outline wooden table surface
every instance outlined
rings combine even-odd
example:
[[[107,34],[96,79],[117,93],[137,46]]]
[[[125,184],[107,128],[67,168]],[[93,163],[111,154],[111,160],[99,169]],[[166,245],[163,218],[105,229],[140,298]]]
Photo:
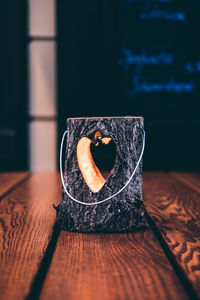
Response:
[[[194,173],[172,173],[145,172],[144,177],[144,201],[147,212],[147,218],[151,228],[144,231],[124,234],[90,234],[72,233],[61,231],[56,224],[56,216],[52,204],[59,201],[61,196],[61,183],[58,173],[38,173],[34,174],[22,173],[0,173],[0,299],[49,299],[89,300],[102,299],[108,300],[121,299],[155,300],[170,299],[200,299],[200,174]]]

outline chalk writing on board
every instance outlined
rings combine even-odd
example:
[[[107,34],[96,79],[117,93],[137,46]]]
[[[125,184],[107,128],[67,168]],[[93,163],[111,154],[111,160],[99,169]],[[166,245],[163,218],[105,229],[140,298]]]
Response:
[[[151,83],[143,82],[135,86],[133,90],[129,90],[128,93],[129,96],[134,96],[135,93],[144,93],[163,92],[172,92],[176,93],[191,92],[193,91],[195,86],[194,82],[180,82],[172,80],[167,81],[169,82],[155,82]]]
[[[200,61],[199,61],[195,63],[194,64],[190,62],[187,62],[184,67],[184,70],[189,73],[191,73],[200,72]]]
[[[132,71],[131,67],[134,66],[133,70],[132,81],[132,89],[128,91],[128,96],[132,97],[136,94],[141,93],[147,93],[145,94],[160,92],[171,92],[179,94],[185,92],[192,92],[195,87],[195,83],[192,81],[183,81],[175,80],[172,78],[166,82],[149,82],[148,78],[144,79],[144,75],[142,75],[143,68],[147,65],[152,65],[156,67],[162,65],[173,65],[173,55],[164,51],[159,52],[155,54],[147,54],[148,51],[143,50],[142,52],[137,54],[126,48],[122,48],[122,56],[119,62],[121,67],[124,72]],[[189,63],[184,66],[185,71],[189,72],[193,72],[194,67]],[[200,61],[195,66],[196,70],[200,70]]]
[[[143,6],[144,11],[140,14],[140,19],[145,20],[154,20],[152,19],[171,21],[178,22],[182,22],[186,20],[186,15],[184,11],[176,11],[173,9],[169,9],[169,7],[165,8],[163,6],[164,4],[168,4],[172,1],[170,0],[148,0],[144,1],[140,0],[127,0],[128,7],[132,4],[143,3],[144,7]]]
[[[122,57],[119,61],[119,63],[124,70],[126,70],[132,65],[137,64],[148,65],[153,64],[151,65],[165,64],[169,65],[173,63],[173,56],[171,53],[167,53],[164,51],[161,52],[156,54],[146,54],[146,51],[144,51],[140,52],[142,53],[136,54],[132,51],[130,49],[124,48],[122,50]]]
[[[185,21],[186,17],[184,12],[180,11],[179,12],[173,11],[160,10],[156,8],[154,9],[149,11],[143,12],[140,16],[141,19],[143,20],[160,19],[170,21]]]

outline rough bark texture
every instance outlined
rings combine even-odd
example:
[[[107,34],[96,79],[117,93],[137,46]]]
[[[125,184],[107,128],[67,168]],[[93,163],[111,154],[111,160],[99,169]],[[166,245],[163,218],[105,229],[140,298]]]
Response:
[[[64,179],[66,187],[70,194],[77,199],[84,202],[94,202],[102,200],[114,194],[124,186],[130,177],[135,167],[141,153],[143,141],[143,118],[137,117],[108,117],[100,118],[73,118],[67,119],[67,143],[65,159],[65,164]],[[144,212],[142,186],[142,160],[133,178],[129,184],[120,194],[108,201],[101,204],[89,206],[77,203],[70,199],[63,189],[62,200],[56,208],[57,212],[57,219],[62,229],[70,231],[85,232],[122,232],[131,231],[146,226],[146,222],[144,218]],[[116,160],[113,168],[102,189],[97,193],[92,192],[87,185],[78,166],[76,151],[77,144],[80,138],[84,136],[91,138],[98,129],[102,133],[102,137],[107,136],[112,138],[116,146]]]

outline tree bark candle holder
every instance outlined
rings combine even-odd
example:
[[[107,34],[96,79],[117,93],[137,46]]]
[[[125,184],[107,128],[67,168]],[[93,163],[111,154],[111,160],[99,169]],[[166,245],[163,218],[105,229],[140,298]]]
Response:
[[[63,230],[82,232],[122,232],[131,231],[145,226],[142,186],[142,153],[144,149],[144,125],[142,117],[98,117],[96,118],[71,118],[67,119],[67,135],[63,184],[62,200],[58,205],[54,205],[57,212],[57,220]],[[106,156],[95,157],[95,148],[98,154],[98,147],[105,155],[106,148],[110,149],[112,155],[106,161]],[[109,165],[110,171],[109,175],[101,171],[101,159],[103,168]],[[113,167],[109,164],[113,162]]]

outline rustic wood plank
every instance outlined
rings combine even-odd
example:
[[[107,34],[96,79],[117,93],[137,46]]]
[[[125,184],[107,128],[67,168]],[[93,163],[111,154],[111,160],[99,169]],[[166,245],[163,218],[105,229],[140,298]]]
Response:
[[[22,181],[27,177],[29,173],[27,172],[4,172],[0,173],[0,198],[4,196],[9,190],[18,184]]]
[[[200,173],[196,173],[178,172],[170,172],[170,176],[171,176],[176,179],[188,186],[197,192],[200,193]]]
[[[51,204],[60,198],[61,189],[59,175],[51,173],[49,174],[37,174],[33,175],[5,197],[4,197],[0,203],[0,251],[1,255],[0,264],[0,291],[1,299],[23,299],[28,295],[32,281],[38,270],[39,265],[47,248],[54,224],[56,216]]]
[[[194,289],[200,298],[200,195],[188,187],[172,178],[168,175],[163,173],[144,173],[144,185],[145,205],[148,213],[154,221],[166,244],[169,248],[175,259],[194,288]]]
[[[40,299],[57,300],[61,299],[76,300],[86,300],[93,299],[97,300],[130,299],[139,300],[164,299],[188,299],[183,288],[152,231],[149,229],[144,232],[138,232],[126,234],[87,234],[79,233],[61,232],[53,258],[42,290]]]

